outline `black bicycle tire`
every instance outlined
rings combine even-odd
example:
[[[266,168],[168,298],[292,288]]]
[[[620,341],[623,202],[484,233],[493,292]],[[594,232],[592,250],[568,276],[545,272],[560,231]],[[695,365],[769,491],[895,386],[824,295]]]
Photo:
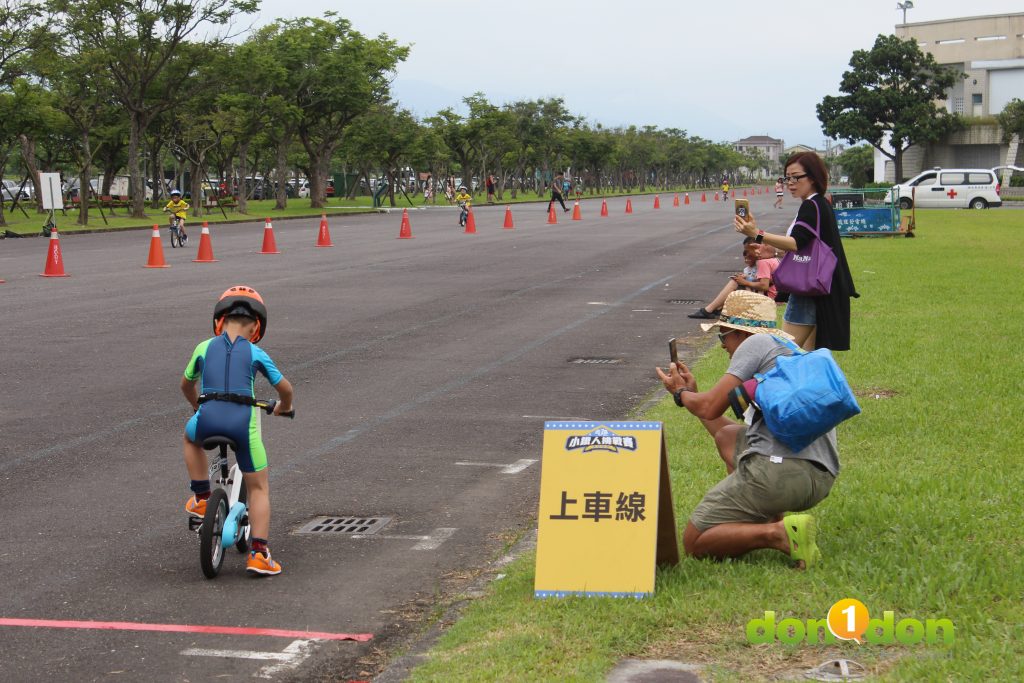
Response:
[[[227,496],[223,489],[218,488],[213,490],[210,497],[207,501],[206,513],[199,531],[200,541],[200,562],[203,573],[208,579],[216,578],[223,561],[224,554],[221,539],[224,525],[228,512],[228,501]]]
[[[246,523],[242,529],[238,539],[235,544],[236,550],[240,553],[244,554],[248,552],[249,548],[250,530],[250,526],[248,522],[248,510],[246,510],[245,517]],[[243,475],[240,487],[238,501],[244,504],[247,504],[247,489]]]
[[[177,247],[176,246],[176,241],[175,232],[176,232],[172,227],[169,232],[170,232],[170,241],[172,249]]]

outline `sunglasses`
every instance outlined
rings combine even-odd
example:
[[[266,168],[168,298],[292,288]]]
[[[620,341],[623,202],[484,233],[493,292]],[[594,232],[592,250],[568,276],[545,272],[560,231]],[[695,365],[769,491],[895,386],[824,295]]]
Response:
[[[788,175],[783,178],[784,182],[789,183],[794,183],[803,178],[807,177],[809,175],[805,173],[804,174]]]
[[[718,332],[718,336],[720,343],[724,344],[725,338],[736,331],[731,329],[725,332]]]

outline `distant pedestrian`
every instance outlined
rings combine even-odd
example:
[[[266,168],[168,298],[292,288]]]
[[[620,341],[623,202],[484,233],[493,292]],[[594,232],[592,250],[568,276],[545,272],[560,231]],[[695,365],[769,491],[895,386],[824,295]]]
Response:
[[[777,208],[782,208],[783,199],[784,195],[784,181],[781,177],[776,180],[775,186],[775,191],[777,199],[773,205]]]
[[[493,204],[495,199],[495,178],[493,174],[488,174],[486,180],[486,184],[487,200],[488,204]]]
[[[433,180],[432,176],[429,172],[424,182],[423,193],[423,202],[425,203],[431,199],[433,195]]]
[[[550,186],[551,192],[551,199],[549,202],[548,212],[553,207],[553,203],[557,200],[565,212],[569,211],[564,202],[562,190],[564,181],[564,177],[562,173],[558,173],[552,181]]]

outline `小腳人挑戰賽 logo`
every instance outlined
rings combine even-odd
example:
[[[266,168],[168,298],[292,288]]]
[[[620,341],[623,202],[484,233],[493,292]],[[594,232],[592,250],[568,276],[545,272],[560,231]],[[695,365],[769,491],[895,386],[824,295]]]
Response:
[[[955,639],[953,622],[949,618],[928,619],[904,618],[897,621],[893,611],[883,611],[881,619],[871,618],[867,607],[861,601],[851,598],[846,598],[833,603],[824,619],[810,619],[784,618],[777,621],[775,611],[764,611],[764,617],[750,620],[746,626],[746,636],[749,643],[758,644],[777,642],[791,645],[805,642],[809,644],[834,643],[838,640],[853,640],[859,643],[890,645],[894,644],[913,645],[924,643],[931,645],[941,644],[952,645]]]
[[[620,450],[633,451],[637,450],[636,437],[627,435],[620,436],[606,427],[601,426],[586,434],[580,435],[573,435],[566,438],[566,451],[581,450],[585,453],[595,451],[604,451],[616,453]]]

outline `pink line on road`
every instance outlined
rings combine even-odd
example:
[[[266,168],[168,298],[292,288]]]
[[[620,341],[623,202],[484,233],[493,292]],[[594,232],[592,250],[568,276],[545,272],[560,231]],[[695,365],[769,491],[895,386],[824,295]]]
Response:
[[[202,633],[264,636],[300,639],[369,641],[373,634],[354,634],[319,632],[264,628],[177,624],[156,624],[148,623],[59,620],[7,618],[0,617],[0,626],[11,626],[53,628],[113,630],[171,632],[184,633]]]

